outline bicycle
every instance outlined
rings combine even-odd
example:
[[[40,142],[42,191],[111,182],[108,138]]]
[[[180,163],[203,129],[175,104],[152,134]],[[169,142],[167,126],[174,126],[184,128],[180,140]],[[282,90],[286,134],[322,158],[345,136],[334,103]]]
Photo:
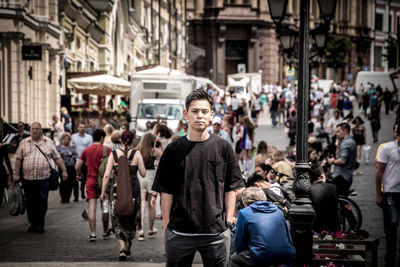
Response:
[[[339,213],[339,220],[341,227],[343,231],[356,230],[360,229],[361,228],[363,219],[361,210],[356,202],[349,197],[350,196],[354,196],[355,195],[354,190],[349,190],[351,191],[349,195],[349,196],[339,195],[338,197]]]

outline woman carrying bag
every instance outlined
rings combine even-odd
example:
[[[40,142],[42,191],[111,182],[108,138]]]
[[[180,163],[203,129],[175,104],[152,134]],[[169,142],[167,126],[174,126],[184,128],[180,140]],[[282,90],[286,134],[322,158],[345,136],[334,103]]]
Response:
[[[131,255],[130,251],[132,243],[132,239],[135,237],[137,225],[140,221],[140,209],[141,205],[140,190],[140,184],[137,174],[137,170],[143,178],[146,174],[146,171],[140,151],[132,150],[131,145],[135,137],[131,131],[125,130],[121,136],[121,141],[122,147],[111,154],[108,159],[107,166],[103,179],[102,191],[100,199],[104,201],[109,197],[111,205],[111,213],[116,237],[120,245],[119,261],[125,261],[127,256]],[[125,205],[130,203],[121,203],[121,200],[126,201],[133,201],[134,208],[131,214],[126,214],[120,215],[118,207],[119,204]],[[112,180],[113,186],[112,185],[110,196],[107,196],[108,183],[114,171],[114,177],[118,172],[118,177]],[[124,191],[129,185],[132,191],[128,195],[133,197],[128,200]],[[129,166],[129,172],[128,169],[128,165],[125,165],[125,160],[128,159]],[[119,169],[119,160],[121,164],[120,168],[126,168],[126,170]]]

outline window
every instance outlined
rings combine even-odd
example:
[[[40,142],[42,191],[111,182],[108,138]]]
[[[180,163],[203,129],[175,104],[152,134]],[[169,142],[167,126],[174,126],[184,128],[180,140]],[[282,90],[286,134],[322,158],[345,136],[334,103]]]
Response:
[[[375,46],[374,51],[374,63],[375,67],[382,67],[382,47],[378,46]]]
[[[77,36],[76,39],[76,47],[79,51],[81,47],[81,42],[80,37]]]
[[[383,15],[384,14],[376,13],[375,18],[375,30],[379,31],[383,31]]]

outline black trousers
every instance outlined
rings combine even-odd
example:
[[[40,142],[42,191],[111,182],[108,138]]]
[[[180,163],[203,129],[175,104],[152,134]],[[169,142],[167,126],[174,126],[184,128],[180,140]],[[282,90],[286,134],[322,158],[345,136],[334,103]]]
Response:
[[[397,247],[397,232],[398,224],[400,213],[400,193],[383,193],[383,210],[384,228],[386,239],[386,251],[385,258],[386,266],[396,266],[395,262]]]
[[[334,178],[333,183],[336,185],[337,189],[338,196],[339,195],[348,196],[349,194],[349,190],[351,186],[352,183],[348,181],[341,176],[340,175],[335,177]]]
[[[59,190],[62,203],[63,202],[69,202],[71,197],[72,191],[75,187],[78,188],[78,183],[76,179],[76,171],[74,166],[68,166],[67,169],[68,177],[65,181],[61,179],[60,186]],[[76,195],[74,191],[75,198],[79,198],[79,194]],[[62,177],[62,174],[60,170],[60,177]]]
[[[81,171],[81,176],[82,176],[81,180],[80,189],[81,193],[81,197],[82,199],[86,199],[85,193],[85,189],[87,174],[87,168],[86,164],[83,164]]]
[[[45,216],[47,211],[48,205],[49,180],[48,178],[44,180],[37,180],[31,181],[23,180],[23,184],[26,200],[26,207],[29,223],[34,227],[39,227],[44,228],[45,222]]]

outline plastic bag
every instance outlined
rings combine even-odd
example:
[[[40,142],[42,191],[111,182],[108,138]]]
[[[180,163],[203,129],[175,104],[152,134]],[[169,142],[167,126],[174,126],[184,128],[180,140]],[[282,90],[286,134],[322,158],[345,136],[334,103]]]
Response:
[[[8,190],[8,203],[9,211],[10,215],[14,216],[23,215],[25,212],[25,197],[23,191],[18,183],[14,185],[11,185],[9,189]]]
[[[362,157],[364,158],[364,162],[367,163],[371,162],[370,161],[370,156],[371,146],[369,145],[363,145],[362,148]]]

